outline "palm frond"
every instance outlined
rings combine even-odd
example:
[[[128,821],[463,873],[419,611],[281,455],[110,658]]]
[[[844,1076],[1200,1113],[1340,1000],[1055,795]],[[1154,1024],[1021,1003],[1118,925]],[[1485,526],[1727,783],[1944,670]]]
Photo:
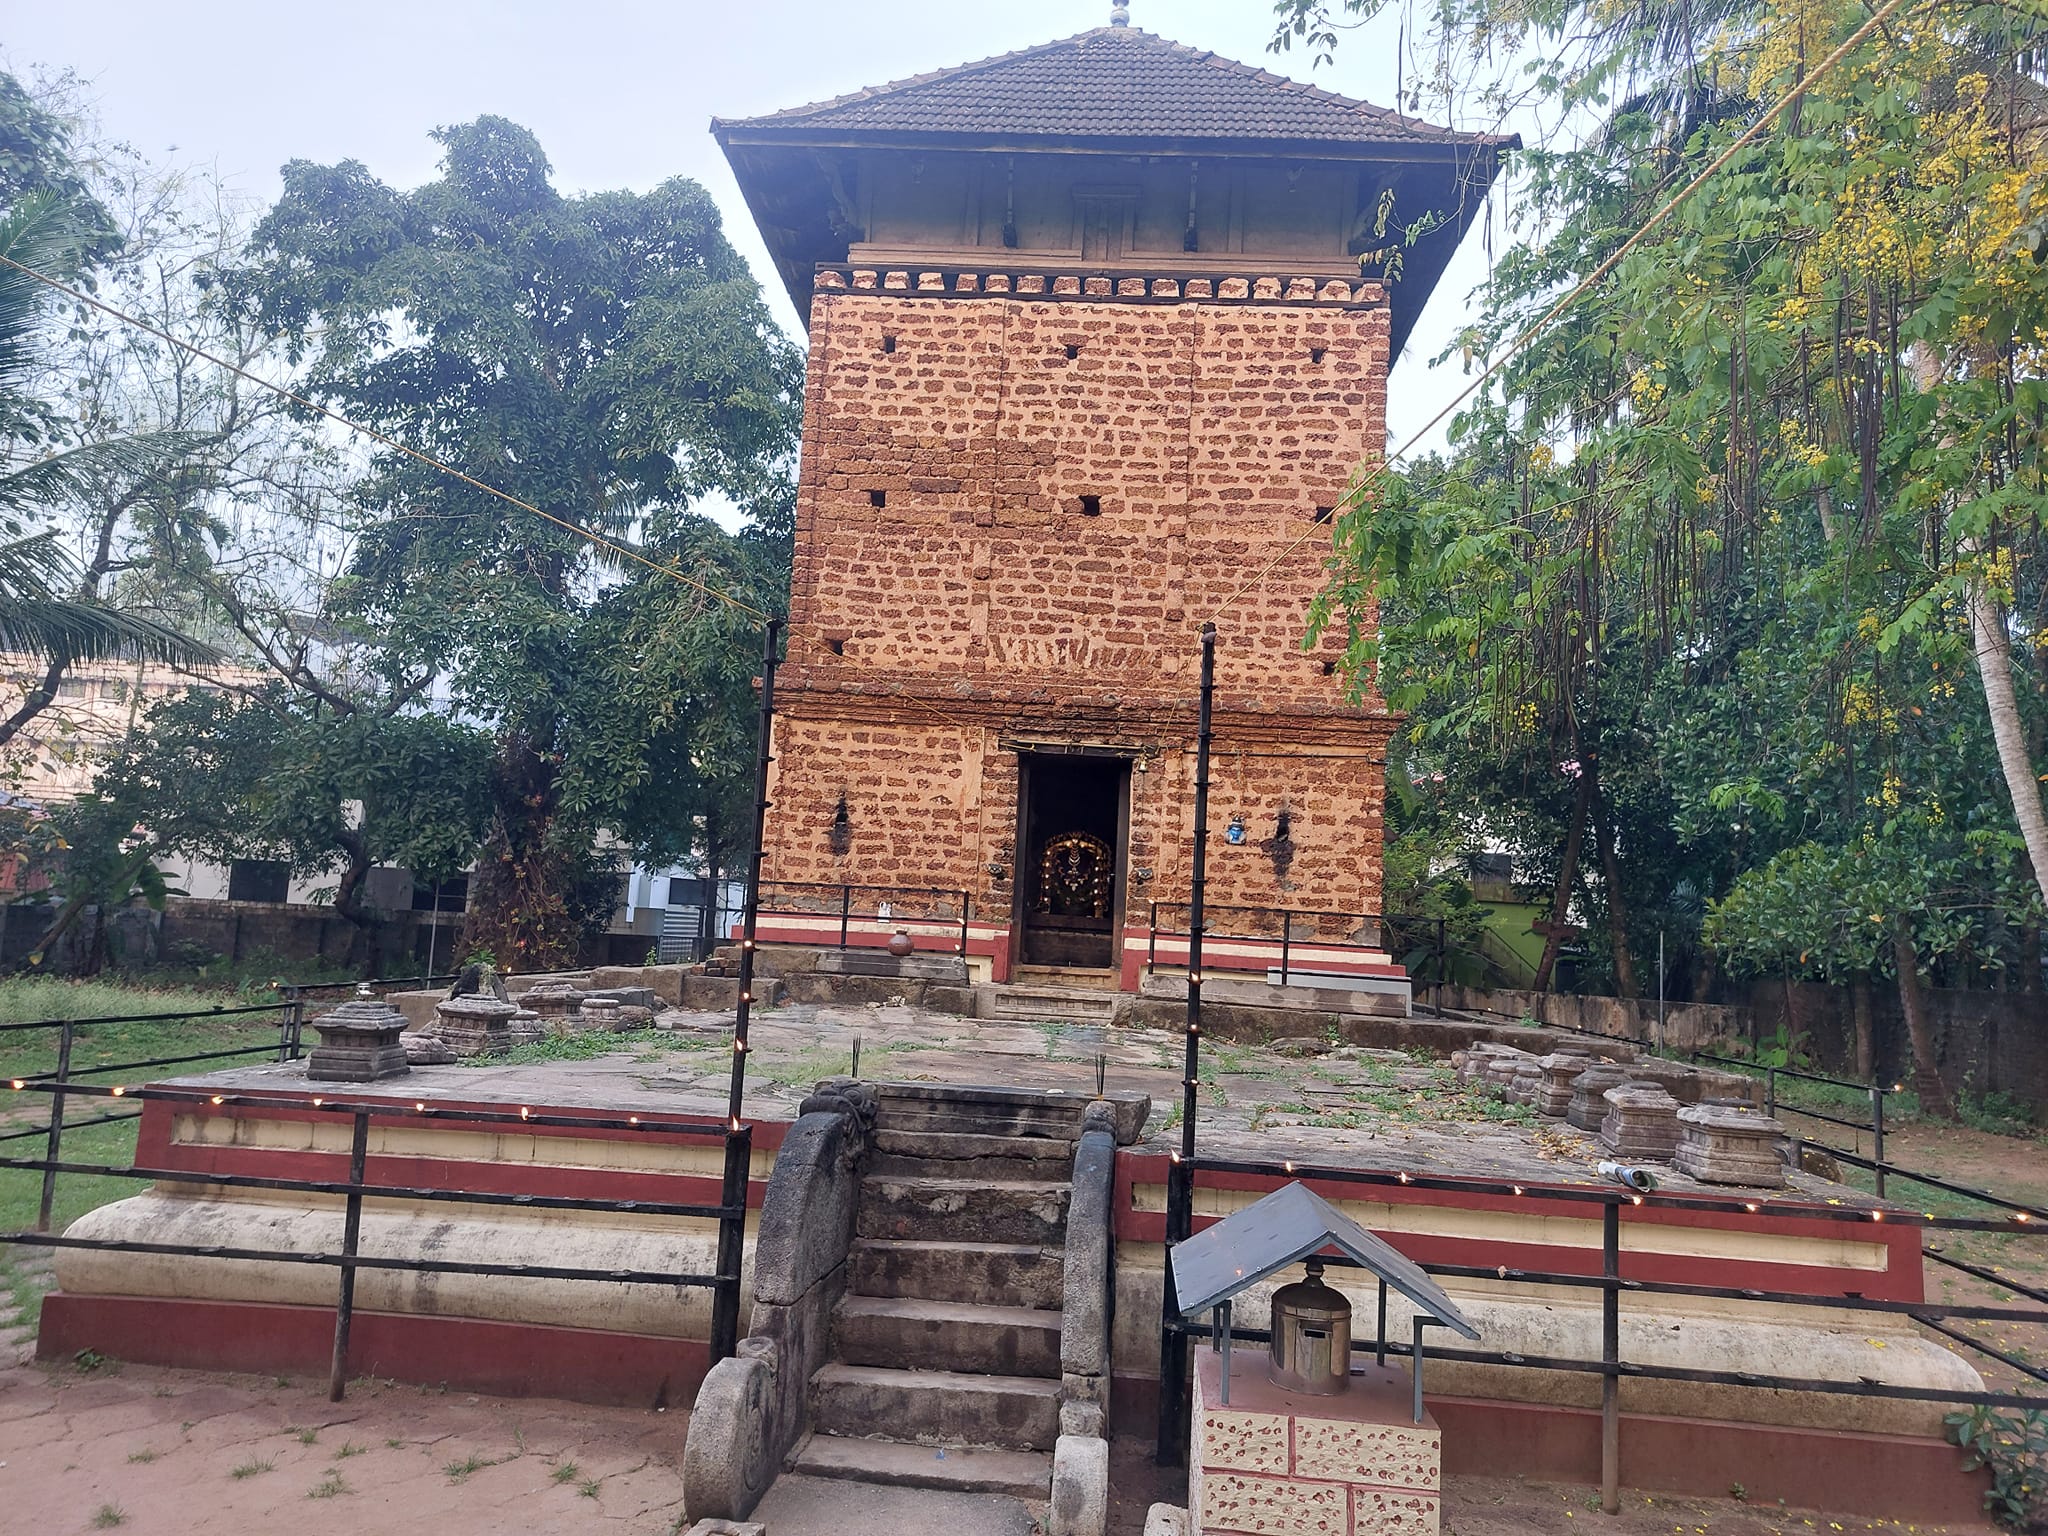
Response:
[[[75,277],[82,236],[76,214],[65,199],[43,191],[22,197],[0,217],[0,254],[37,273],[67,281]],[[35,335],[38,319],[53,293],[47,285],[15,267],[0,264],[0,393],[20,386],[36,366]]]
[[[191,666],[205,665],[222,659],[216,649],[158,622],[91,603],[53,598],[0,596],[0,649],[47,658],[63,656],[76,660],[137,659]]]
[[[28,512],[67,504],[92,503],[118,484],[160,474],[174,465],[199,439],[200,434],[159,432],[138,434],[86,444],[10,469],[0,470],[0,512]]]

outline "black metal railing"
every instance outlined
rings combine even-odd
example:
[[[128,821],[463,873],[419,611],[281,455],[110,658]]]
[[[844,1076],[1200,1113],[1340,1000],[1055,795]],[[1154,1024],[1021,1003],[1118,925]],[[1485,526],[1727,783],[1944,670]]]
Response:
[[[80,1083],[73,1077],[46,1074],[7,1080],[14,1093],[48,1093],[53,1112],[48,1133],[61,1137],[60,1103],[68,1096],[171,1103],[201,1110],[280,1109],[350,1123],[349,1171],[346,1180],[293,1178],[150,1166],[132,1160],[126,1165],[61,1160],[55,1151],[38,1158],[0,1157],[0,1169],[42,1173],[45,1189],[41,1221],[36,1230],[0,1233],[1,1244],[332,1267],[339,1271],[329,1399],[340,1402],[347,1378],[356,1274],[365,1269],[410,1273],[513,1277],[703,1288],[713,1290],[712,1338],[736,1334],[740,1278],[736,1261],[708,1274],[365,1255],[359,1249],[365,1199],[616,1213],[718,1221],[720,1253],[738,1254],[746,1213],[744,1192],[715,1204],[410,1186],[375,1182],[368,1177],[369,1131],[373,1122],[509,1125],[716,1139],[743,1168],[751,1159],[751,1127],[738,1120],[712,1121],[655,1115],[584,1114],[442,1107],[430,1101],[353,1100],[271,1091],[251,1095],[182,1086],[127,1087]],[[53,1182],[60,1175],[127,1178],[221,1188],[244,1188],[333,1197],[345,1202],[340,1250],[251,1248],[74,1237],[47,1231]],[[138,1118],[140,1111],[94,1118],[79,1125]]]
[[[886,936],[902,925],[957,926],[956,954],[966,955],[972,911],[971,893],[965,890],[895,885],[765,880],[761,882],[760,910],[763,917],[798,916],[837,920],[836,948],[851,948],[856,933]]]

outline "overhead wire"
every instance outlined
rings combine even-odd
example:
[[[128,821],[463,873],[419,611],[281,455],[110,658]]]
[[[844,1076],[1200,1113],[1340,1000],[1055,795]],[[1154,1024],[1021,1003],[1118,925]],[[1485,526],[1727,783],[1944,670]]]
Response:
[[[635,549],[493,485],[233,361],[132,314],[88,292],[0,253],[0,264],[112,318],[228,372],[299,407],[542,520],[559,527],[623,559],[643,565],[762,622],[770,616],[765,611],[684,572],[676,563],[664,564]]]
[[[1354,505],[1393,466],[1476,393],[1514,357],[1618,266],[1628,253],[1655,232],[1686,201],[1742,151],[1773,126],[1805,93],[1902,7],[1907,0],[1884,0],[1856,30],[1801,78],[1772,107],[1657,210],[1585,278],[1495,355],[1469,384],[1391,454],[1382,459],[1346,494],[1345,501]],[[1206,622],[1215,622],[1312,538],[1316,537],[1320,522],[1293,540],[1237,587]]]

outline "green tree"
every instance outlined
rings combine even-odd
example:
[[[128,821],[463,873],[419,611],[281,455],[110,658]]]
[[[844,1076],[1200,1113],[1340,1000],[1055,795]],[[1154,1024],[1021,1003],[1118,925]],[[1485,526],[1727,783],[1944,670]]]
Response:
[[[1522,238],[1503,255],[1462,348],[1504,366],[1455,427],[1451,460],[1401,477],[1339,519],[1334,579],[1319,620],[1353,623],[1353,659],[1448,744],[1505,767],[1522,758],[1520,804],[1553,810],[1560,785],[1541,762],[1571,764],[1574,802],[1560,815],[1557,902],[1599,914],[1620,991],[1644,895],[1672,873],[1703,897],[1737,901],[1709,930],[1748,965],[1789,901],[1764,900],[1759,881],[1836,879],[1838,907],[1870,906],[1888,942],[1862,959],[1890,969],[1911,1023],[1923,969],[2040,981],[2041,859],[2026,857],[2043,720],[2043,338],[2048,336],[2048,272],[2027,240],[2042,178],[2036,18],[2029,6],[1905,7],[1863,38],[1825,79],[1793,95],[1803,73],[1870,18],[1841,0],[1776,0],[1714,9],[1479,3],[1435,18],[1445,82],[1477,77],[1503,102],[1517,77],[1582,137],[1526,155],[1508,220]],[[1623,241],[1759,117],[1784,105],[1777,122],[1624,255]],[[1332,45],[1335,19],[1376,6],[1284,6],[1285,33]],[[1565,292],[1614,257],[1619,264],[1524,349],[1504,351]],[[1581,887],[1569,875],[1590,842],[1600,875]],[[1932,1072],[1931,1046],[1915,1028],[1920,1070]],[[1958,695],[1975,659],[1980,693]]]
[[[444,682],[452,708],[493,732],[492,814],[464,940],[525,970],[569,959],[588,919],[610,908],[609,869],[600,834],[649,850],[686,847],[719,812],[733,744],[734,680],[756,642],[753,616],[707,597],[702,586],[735,592],[757,611],[778,607],[787,580],[787,516],[800,387],[800,353],[778,333],[703,189],[679,178],[644,194],[561,195],[531,133],[490,116],[440,133],[442,175],[411,193],[387,188],[356,163],[287,165],[284,194],[223,291],[287,348],[309,396],[548,513],[547,521],[396,451],[376,451],[352,496],[363,512],[352,555],[328,607],[333,622],[376,640],[371,665],[394,693]],[[699,509],[721,495],[753,517],[749,531],[728,536]]]

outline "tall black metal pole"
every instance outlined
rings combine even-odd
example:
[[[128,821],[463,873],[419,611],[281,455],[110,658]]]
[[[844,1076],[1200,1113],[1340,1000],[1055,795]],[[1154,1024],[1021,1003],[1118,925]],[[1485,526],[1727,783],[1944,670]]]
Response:
[[[726,1142],[721,1204],[732,1214],[721,1219],[710,1349],[713,1362],[729,1358],[736,1350],[746,1202],[751,1162],[751,1136],[743,1128],[742,1111],[756,947],[760,888],[765,838],[774,708],[774,688],[780,620],[771,617],[765,622],[757,749],[755,802],[746,880],[738,987],[729,1086]]]
[[[1162,1465],[1181,1465],[1187,1453],[1187,1338],[1177,1327],[1181,1320],[1175,1298],[1171,1247],[1191,1235],[1198,1093],[1209,776],[1212,729],[1216,631],[1212,622],[1202,629],[1191,880],[1181,1146],[1169,1170],[1166,1221],[1167,1252],[1163,1277],[1160,1388],[1156,1461]]]

